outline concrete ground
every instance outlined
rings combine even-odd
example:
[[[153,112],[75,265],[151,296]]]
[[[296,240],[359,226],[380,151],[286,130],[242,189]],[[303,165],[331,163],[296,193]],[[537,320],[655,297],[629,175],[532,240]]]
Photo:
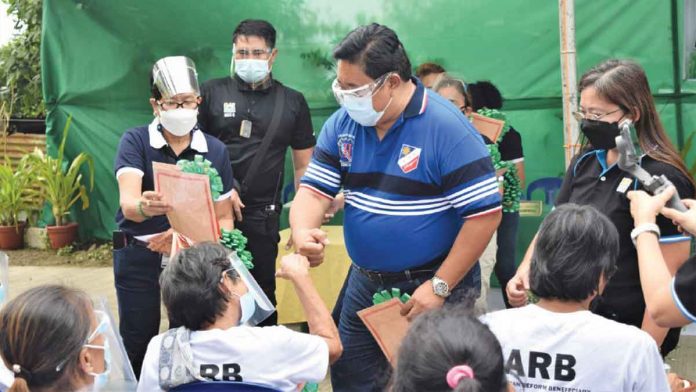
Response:
[[[30,266],[18,267],[10,267],[9,278],[10,298],[31,287],[43,284],[54,283],[64,284],[84,290],[95,299],[102,297],[106,298],[111,309],[114,318],[118,318],[116,297],[113,279],[113,273],[111,268],[65,267],[52,267],[46,266],[34,267]],[[678,348],[668,356],[667,361],[674,371],[692,380],[696,380],[696,327],[692,324],[689,328],[685,328]],[[499,289],[493,289],[489,295],[488,302],[489,310],[501,309],[503,305]],[[327,378],[320,387],[320,391],[331,391],[330,385]],[[160,330],[164,331],[167,327],[166,315],[163,310]]]

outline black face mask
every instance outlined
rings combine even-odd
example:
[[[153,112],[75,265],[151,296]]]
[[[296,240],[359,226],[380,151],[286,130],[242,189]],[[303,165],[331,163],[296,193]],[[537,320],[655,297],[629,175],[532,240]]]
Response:
[[[583,119],[580,126],[582,132],[588,139],[591,145],[595,148],[609,150],[616,147],[616,143],[615,138],[621,133],[617,122],[610,123],[596,120]]]

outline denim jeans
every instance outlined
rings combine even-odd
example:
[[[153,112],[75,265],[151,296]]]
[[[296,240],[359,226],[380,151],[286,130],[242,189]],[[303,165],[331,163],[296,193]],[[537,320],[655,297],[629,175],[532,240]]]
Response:
[[[516,248],[518,235],[519,217],[519,212],[510,213],[504,212],[499,226],[497,232],[497,244],[498,248],[496,256],[496,263],[494,269],[495,275],[501,286],[504,301],[506,308],[510,308],[505,288],[510,279],[513,277],[516,271]]]
[[[136,376],[139,378],[142,364],[147,347],[152,337],[159,333],[160,319],[160,294],[159,277],[161,270],[161,254],[153,252],[142,246],[132,244],[113,251],[115,284],[118,302],[119,322],[119,329],[128,356]]]
[[[389,364],[386,358],[370,333],[357,314],[357,312],[373,305],[372,298],[373,294],[384,289],[399,288],[401,292],[411,294],[422,284],[428,281],[430,277],[405,280],[384,286],[377,282],[371,280],[362,273],[352,266],[348,276],[342,301],[338,326],[340,337],[344,350],[342,355],[332,367],[331,372],[332,387],[335,392],[354,391],[366,392],[371,391],[382,391],[387,383],[390,375]],[[480,286],[480,270],[477,262],[469,273],[452,291],[446,302],[451,303],[463,302],[465,298],[471,298],[471,304],[477,296]]]

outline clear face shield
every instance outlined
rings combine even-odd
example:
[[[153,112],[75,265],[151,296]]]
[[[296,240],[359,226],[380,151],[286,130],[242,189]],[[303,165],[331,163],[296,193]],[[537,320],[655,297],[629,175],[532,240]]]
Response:
[[[108,306],[106,298],[97,298],[94,304],[94,309],[97,316],[97,327],[91,334],[85,347],[100,348],[93,342],[96,335],[101,334],[104,339],[103,347],[106,348],[104,353],[106,380],[104,386],[100,386],[99,391],[119,391],[134,390],[137,386],[137,379],[136,379],[121,338],[117,330],[117,326]]]
[[[163,58],[157,61],[153,67],[152,73],[154,86],[155,85],[162,95],[162,100],[168,100],[179,94],[185,94],[193,93],[198,97],[200,92],[195,64],[190,58],[183,56],[172,56]]]
[[[246,286],[248,291],[248,295],[251,295],[255,303],[253,312],[249,317],[247,321],[242,324],[249,326],[255,326],[270,316],[275,310],[275,308],[251,274],[244,265],[235,252],[231,252],[228,258],[230,265],[237,273]]]
[[[0,309],[6,301],[9,294],[9,289],[8,291],[9,283],[9,259],[6,253],[0,251]]]

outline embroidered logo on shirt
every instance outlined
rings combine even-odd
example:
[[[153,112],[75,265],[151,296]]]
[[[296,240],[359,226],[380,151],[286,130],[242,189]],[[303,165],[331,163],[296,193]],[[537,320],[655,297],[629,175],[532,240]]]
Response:
[[[355,136],[351,134],[341,134],[338,138],[338,147],[341,167],[350,167],[352,162],[353,150]]]
[[[399,158],[397,162],[403,173],[408,173],[414,170],[418,167],[419,160],[422,149],[412,146],[403,143],[400,153]]]
[[[223,105],[223,113],[225,118],[235,117],[236,115],[236,103],[234,102],[224,102]]]
[[[628,190],[633,181],[633,179],[626,177],[621,180],[616,190],[617,192],[624,193]]]

